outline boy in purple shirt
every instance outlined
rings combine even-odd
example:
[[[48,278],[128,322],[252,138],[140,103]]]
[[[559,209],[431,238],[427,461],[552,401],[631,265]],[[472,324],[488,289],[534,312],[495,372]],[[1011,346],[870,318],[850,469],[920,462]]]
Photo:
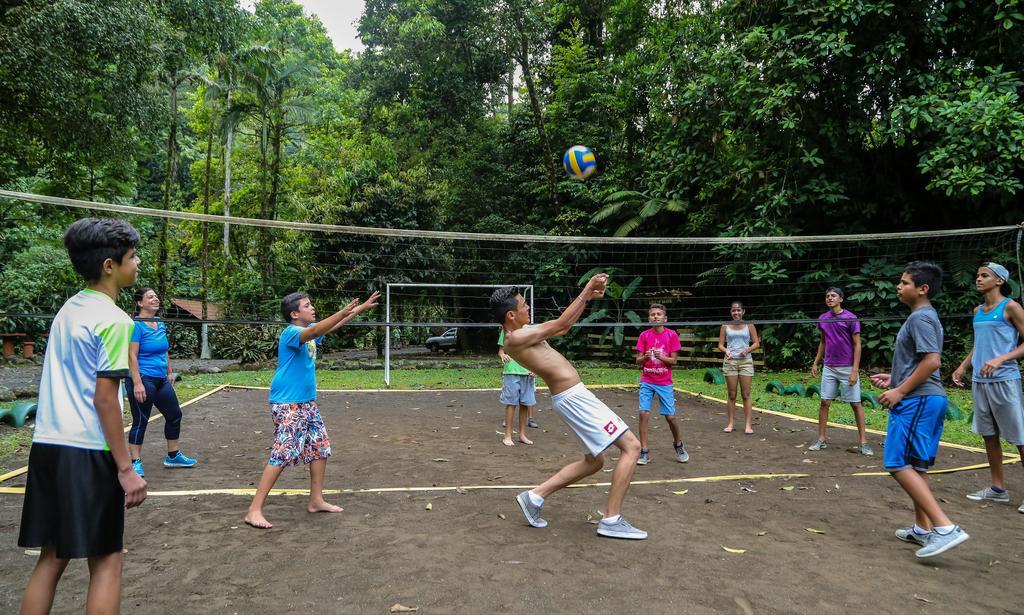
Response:
[[[865,420],[862,406],[858,372],[861,355],[860,323],[855,314],[843,308],[844,292],[840,287],[830,287],[825,294],[825,302],[829,310],[820,316],[817,327],[822,332],[816,354],[811,367],[811,374],[817,376],[819,363],[824,355],[824,367],[820,386],[819,431],[817,440],[808,447],[812,452],[827,448],[826,431],[830,405],[837,397],[850,404],[853,410],[859,435],[859,446],[851,450],[870,456],[875,453],[866,441]]]

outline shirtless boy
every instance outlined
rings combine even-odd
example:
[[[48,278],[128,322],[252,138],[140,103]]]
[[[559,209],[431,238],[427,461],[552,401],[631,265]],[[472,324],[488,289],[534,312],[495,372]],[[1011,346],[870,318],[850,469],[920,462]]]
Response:
[[[519,494],[516,499],[530,525],[537,528],[545,528],[548,524],[540,515],[545,499],[557,491],[597,472],[604,467],[604,450],[613,445],[619,448],[620,456],[612,475],[608,501],[603,518],[598,525],[596,534],[608,537],[630,539],[646,539],[648,533],[632,526],[620,515],[621,508],[639,457],[640,443],[623,421],[585,387],[573,365],[547,343],[548,339],[566,334],[583,313],[589,299],[603,297],[608,278],[607,274],[598,274],[590,279],[579,295],[558,318],[529,328],[523,327],[530,322],[530,309],[522,295],[513,287],[502,288],[494,292],[489,301],[496,319],[502,325],[505,333],[505,352],[527,369],[541,377],[549,387],[553,408],[570,427],[583,445],[585,453],[583,459],[567,465],[537,487]]]

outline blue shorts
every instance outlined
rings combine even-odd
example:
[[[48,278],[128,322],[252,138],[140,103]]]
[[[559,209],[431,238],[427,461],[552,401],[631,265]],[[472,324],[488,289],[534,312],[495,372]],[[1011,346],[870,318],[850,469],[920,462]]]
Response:
[[[889,411],[884,453],[884,466],[887,471],[894,472],[910,468],[920,472],[926,472],[934,463],[943,429],[947,403],[947,397],[939,395],[926,395],[905,398]]]
[[[536,376],[511,374],[503,374],[503,384],[499,399],[500,403],[505,405],[522,406],[532,406],[536,405],[535,391],[536,389]]]
[[[675,416],[674,397],[674,392],[673,385],[657,385],[641,381],[639,391],[639,411],[650,411],[654,395],[657,394],[659,401],[659,414],[669,416]]]

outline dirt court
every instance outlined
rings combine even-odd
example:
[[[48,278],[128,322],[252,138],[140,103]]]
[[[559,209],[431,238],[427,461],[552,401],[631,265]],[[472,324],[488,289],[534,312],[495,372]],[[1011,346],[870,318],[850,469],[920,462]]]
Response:
[[[550,408],[550,396],[540,391],[532,446],[503,447],[499,431],[502,412],[495,391],[320,393],[319,401],[335,450],[328,467],[327,488],[355,491],[327,496],[347,509],[341,514],[307,514],[304,495],[272,495],[264,512],[276,527],[258,532],[241,521],[251,496],[207,491],[253,488],[265,462],[273,431],[264,390],[225,389],[185,408],[181,447],[200,464],[189,471],[162,468],[162,422],[151,424],[144,453],[151,497],[127,514],[123,606],[124,613],[386,613],[395,603],[418,608],[418,613],[1024,613],[1024,516],[1015,511],[1024,492],[1024,472],[1008,467],[1013,506],[969,502],[963,495],[987,484],[987,468],[934,476],[934,486],[948,513],[972,535],[964,546],[923,564],[892,532],[914,520],[908,499],[888,476],[852,476],[881,470],[881,435],[869,438],[879,454],[871,459],[844,450],[856,440],[855,431],[831,430],[832,447],[817,454],[803,450],[816,434],[814,423],[755,412],[755,435],[723,434],[724,406],[715,402],[679,395],[683,433],[692,461],[676,463],[665,421],[652,417],[652,464],[638,469],[624,507],[625,517],[651,534],[647,541],[629,542],[596,537],[594,524],[607,498],[605,485],[562,490],[545,504],[548,529],[529,528],[513,499],[520,487],[534,485],[582,453],[578,443]],[[14,613],[35,558],[16,546],[22,495],[0,494],[0,613]],[[85,562],[73,562],[58,589],[54,613],[82,613],[87,574]],[[604,389],[596,394],[636,428],[636,391]],[[983,454],[942,446],[937,469],[984,463]],[[305,470],[286,469],[277,488],[307,488]],[[810,476],[700,481],[706,477],[802,473]],[[608,482],[612,461],[588,483]],[[3,482],[2,487],[24,486],[23,476]]]

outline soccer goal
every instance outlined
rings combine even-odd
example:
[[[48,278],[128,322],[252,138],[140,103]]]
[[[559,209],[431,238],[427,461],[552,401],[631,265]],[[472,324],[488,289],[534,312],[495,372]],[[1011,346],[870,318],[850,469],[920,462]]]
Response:
[[[446,331],[437,337],[443,338],[454,330],[455,334],[449,335],[452,348],[457,347],[458,328],[477,327],[496,327],[489,315],[489,301],[490,291],[509,286],[518,287],[530,306],[531,323],[534,317],[534,288],[532,284],[465,284],[443,283],[389,283],[385,287],[384,366],[384,379],[386,386],[391,384],[391,351],[394,346],[400,347],[400,343],[394,343],[393,331],[400,331],[404,328],[442,328]],[[403,314],[437,315],[440,322],[404,322],[393,318],[399,310],[399,305]],[[457,308],[454,313],[458,319],[445,316],[452,313],[445,306],[455,303]],[[449,339],[436,343],[438,350],[445,350],[441,343],[449,343]],[[399,333],[398,340],[403,339]]]

